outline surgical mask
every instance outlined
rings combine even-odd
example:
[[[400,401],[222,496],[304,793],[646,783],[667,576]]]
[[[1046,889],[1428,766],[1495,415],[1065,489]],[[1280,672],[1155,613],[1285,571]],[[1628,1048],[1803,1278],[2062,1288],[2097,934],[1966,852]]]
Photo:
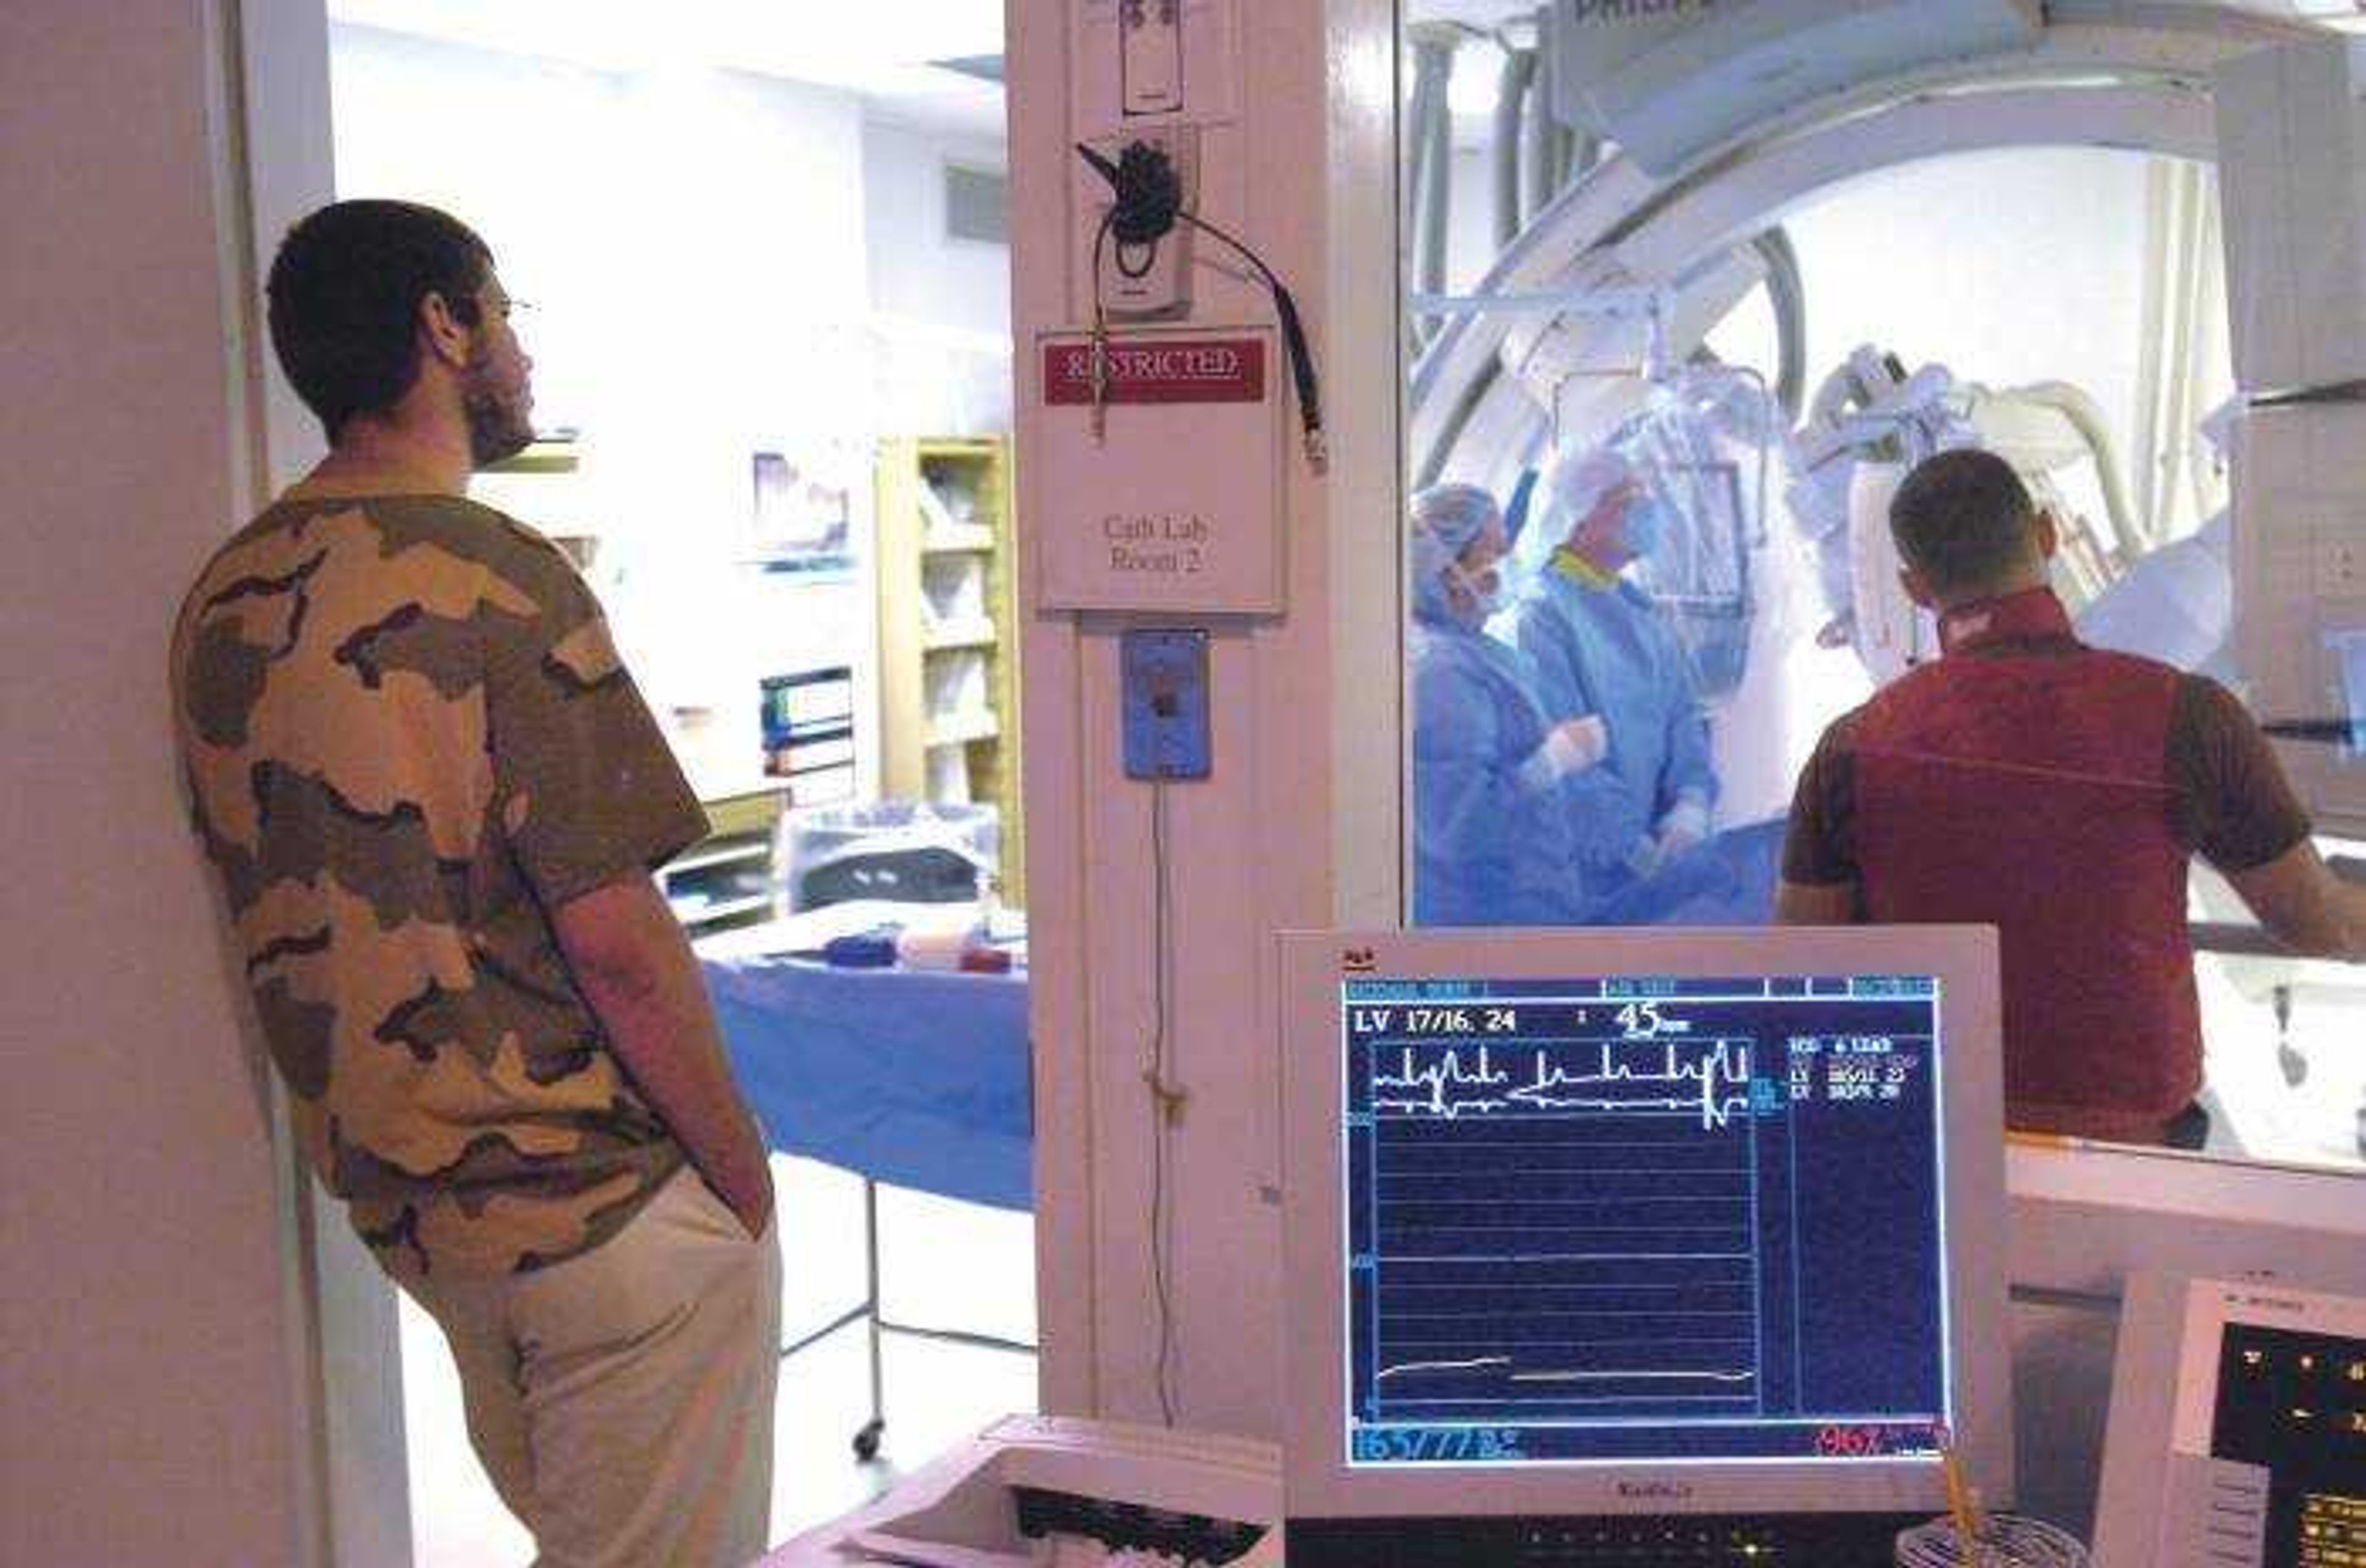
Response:
[[[1662,547],[1667,537],[1669,522],[1666,507],[1655,498],[1645,496],[1632,502],[1622,516],[1622,530],[1628,550],[1639,558],[1651,556]]]

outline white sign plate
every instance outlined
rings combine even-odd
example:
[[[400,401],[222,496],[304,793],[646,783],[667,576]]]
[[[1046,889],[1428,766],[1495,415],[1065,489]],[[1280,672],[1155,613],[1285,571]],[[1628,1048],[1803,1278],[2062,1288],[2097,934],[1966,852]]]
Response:
[[[1025,372],[1039,411],[1040,441],[1021,468],[1031,504],[1021,514],[1034,537],[1039,605],[1047,609],[1278,615],[1285,606],[1282,457],[1286,367],[1270,327],[1130,329],[1109,336],[1103,432],[1094,432],[1090,336],[1070,332],[1042,334]]]

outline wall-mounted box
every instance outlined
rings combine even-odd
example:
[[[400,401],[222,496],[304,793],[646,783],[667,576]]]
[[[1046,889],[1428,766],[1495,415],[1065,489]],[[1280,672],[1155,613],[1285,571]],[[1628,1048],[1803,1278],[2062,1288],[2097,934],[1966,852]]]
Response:
[[[2217,70],[2214,91],[2231,337],[2236,380],[2247,391],[2266,392],[2321,387],[2366,378],[2366,39],[2328,38],[2272,47],[2239,57]]]
[[[2234,471],[2236,637],[2249,707],[2269,728],[2286,773],[2322,831],[2366,838],[2366,473],[2357,457],[2366,447],[2366,402],[2303,404],[2250,411],[2238,428]]]
[[[1093,141],[1161,125],[1211,125],[1237,119],[1240,31],[1236,0],[1073,0],[1070,58],[1072,141]]]

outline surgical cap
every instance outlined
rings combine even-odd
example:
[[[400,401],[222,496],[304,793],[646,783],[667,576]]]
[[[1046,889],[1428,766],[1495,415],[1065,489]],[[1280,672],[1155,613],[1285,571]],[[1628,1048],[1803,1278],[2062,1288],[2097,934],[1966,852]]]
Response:
[[[1416,532],[1429,535],[1444,547],[1449,558],[1458,557],[1501,515],[1493,495],[1482,486],[1461,482],[1449,482],[1431,486],[1416,493],[1411,502],[1411,518]]]
[[[1415,617],[1425,623],[1439,624],[1454,620],[1446,573],[1459,554],[1428,527],[1417,525],[1409,541],[1412,590]]]

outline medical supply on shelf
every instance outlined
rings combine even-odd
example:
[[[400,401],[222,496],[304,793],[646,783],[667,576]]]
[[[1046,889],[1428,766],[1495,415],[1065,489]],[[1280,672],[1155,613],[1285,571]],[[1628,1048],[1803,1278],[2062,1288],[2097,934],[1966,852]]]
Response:
[[[966,929],[941,927],[926,928],[907,926],[896,935],[896,947],[897,960],[907,968],[951,971],[963,967],[963,958],[972,942],[972,932]]]
[[[828,942],[823,948],[823,958],[829,966],[839,968],[884,968],[894,966],[898,957],[898,934],[891,929],[882,929],[838,937]]]

